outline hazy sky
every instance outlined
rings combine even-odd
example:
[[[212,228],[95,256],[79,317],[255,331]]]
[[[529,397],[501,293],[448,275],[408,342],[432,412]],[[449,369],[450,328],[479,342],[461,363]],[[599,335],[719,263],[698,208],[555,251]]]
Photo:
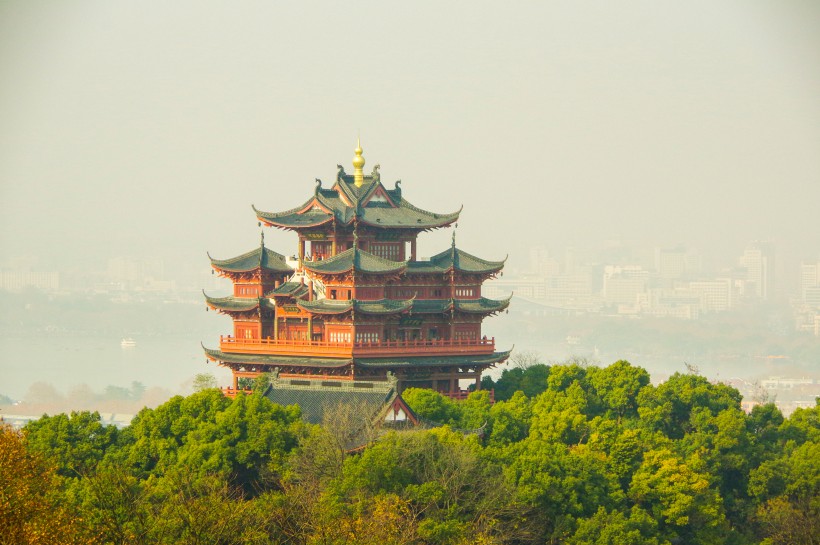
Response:
[[[401,177],[405,197],[418,206],[446,213],[465,205],[457,235],[460,247],[491,259],[510,253],[512,263],[525,264],[529,246],[595,245],[616,235],[645,244],[670,246],[680,242],[737,256],[750,239],[774,238],[782,254],[818,256],[820,242],[820,3],[811,0],[575,2],[375,2],[369,3],[34,1],[0,1],[0,259],[24,255],[38,257],[43,269],[121,255],[164,257],[173,267],[185,262],[208,267],[205,251],[223,259],[248,250],[258,244],[258,228],[250,205],[273,212],[300,205],[312,192],[316,176],[332,184],[337,162],[349,166],[359,133],[369,169],[378,162],[386,186]],[[269,246],[291,254],[297,245],[292,234],[267,230]],[[448,244],[449,231],[422,237],[421,254],[430,256]]]

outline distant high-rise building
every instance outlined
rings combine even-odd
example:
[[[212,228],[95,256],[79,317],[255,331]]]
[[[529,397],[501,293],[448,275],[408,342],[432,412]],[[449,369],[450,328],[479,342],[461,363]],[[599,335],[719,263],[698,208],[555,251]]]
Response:
[[[646,290],[649,277],[649,272],[639,266],[617,266],[607,265],[604,270],[602,294],[607,304],[629,304],[633,305],[637,304],[639,294],[644,293]]]
[[[689,290],[700,297],[700,311],[705,312],[720,312],[728,310],[732,307],[732,283],[730,278],[718,278],[710,280],[693,281],[689,283]]]
[[[656,248],[655,253],[655,270],[659,278],[664,279],[680,279],[701,272],[702,268],[702,256],[698,253],[681,245],[671,248]]]
[[[20,291],[27,288],[33,288],[48,291],[55,291],[59,289],[60,285],[59,273],[55,271],[49,272],[21,271],[0,271],[0,289],[10,291]]]
[[[813,262],[802,262],[800,272],[800,297],[803,304],[814,307],[820,308],[820,260]]]
[[[664,249],[658,248],[656,251],[656,267],[659,277],[665,279],[678,279],[683,277],[687,271],[687,250],[681,246],[673,249]]]
[[[738,263],[745,271],[745,281],[747,285],[745,292],[748,295],[753,295],[765,301],[774,297],[775,275],[775,260],[773,243],[765,241],[754,241],[748,245]]]

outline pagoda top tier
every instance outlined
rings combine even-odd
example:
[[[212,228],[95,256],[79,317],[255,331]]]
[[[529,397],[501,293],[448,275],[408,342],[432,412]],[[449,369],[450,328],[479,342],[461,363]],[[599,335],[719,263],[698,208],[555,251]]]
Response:
[[[426,230],[445,227],[457,221],[461,210],[450,213],[435,213],[418,208],[402,197],[401,180],[395,182],[395,189],[386,189],[380,182],[379,165],[375,165],[370,175],[363,174],[364,159],[360,145],[355,151],[354,163],[354,174],[347,174],[341,165],[337,165],[338,170],[335,183],[330,189],[323,188],[321,180],[317,179],[313,196],[300,206],[281,212],[266,212],[253,208],[259,220],[267,225],[297,231],[334,223],[339,226],[347,226],[356,222],[377,228],[392,229]]]

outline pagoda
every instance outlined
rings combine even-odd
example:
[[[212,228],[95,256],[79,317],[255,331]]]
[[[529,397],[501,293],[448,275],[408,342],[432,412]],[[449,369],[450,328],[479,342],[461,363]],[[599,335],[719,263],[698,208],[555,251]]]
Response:
[[[428,259],[417,258],[417,237],[422,232],[449,227],[456,222],[461,212],[433,213],[414,206],[404,198],[400,180],[391,190],[382,186],[378,164],[369,175],[363,173],[365,161],[359,144],[355,151],[352,176],[339,164],[335,182],[327,189],[318,178],[312,195],[300,206],[281,212],[264,212],[253,207],[260,224],[297,233],[299,251],[290,259],[265,247],[264,233],[258,248],[232,259],[220,260],[209,257],[213,271],[233,281],[233,294],[226,297],[205,297],[208,307],[233,318],[233,334],[220,337],[218,349],[203,348],[208,359],[232,370],[233,386],[224,390],[230,395],[247,388],[255,377],[270,371],[278,377],[342,386],[347,379],[362,387],[389,380],[397,381],[399,391],[412,386],[432,389],[455,398],[465,395],[461,381],[470,381],[479,389],[482,371],[507,360],[511,351],[496,351],[495,340],[482,334],[482,319],[506,309],[510,300],[493,300],[481,296],[482,282],[499,274],[505,261],[487,261],[456,248],[454,235],[452,245]]]

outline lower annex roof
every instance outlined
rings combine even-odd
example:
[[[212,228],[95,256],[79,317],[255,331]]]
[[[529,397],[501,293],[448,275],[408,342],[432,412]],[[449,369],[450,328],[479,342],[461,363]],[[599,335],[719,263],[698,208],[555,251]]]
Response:
[[[283,406],[297,405],[301,408],[303,419],[316,425],[322,422],[327,411],[333,411],[344,405],[350,407],[352,413],[366,420],[372,420],[389,403],[397,396],[394,382],[376,382],[334,381],[295,379],[277,379],[273,380],[263,395],[272,401]],[[362,424],[364,422],[348,422],[348,425]]]

